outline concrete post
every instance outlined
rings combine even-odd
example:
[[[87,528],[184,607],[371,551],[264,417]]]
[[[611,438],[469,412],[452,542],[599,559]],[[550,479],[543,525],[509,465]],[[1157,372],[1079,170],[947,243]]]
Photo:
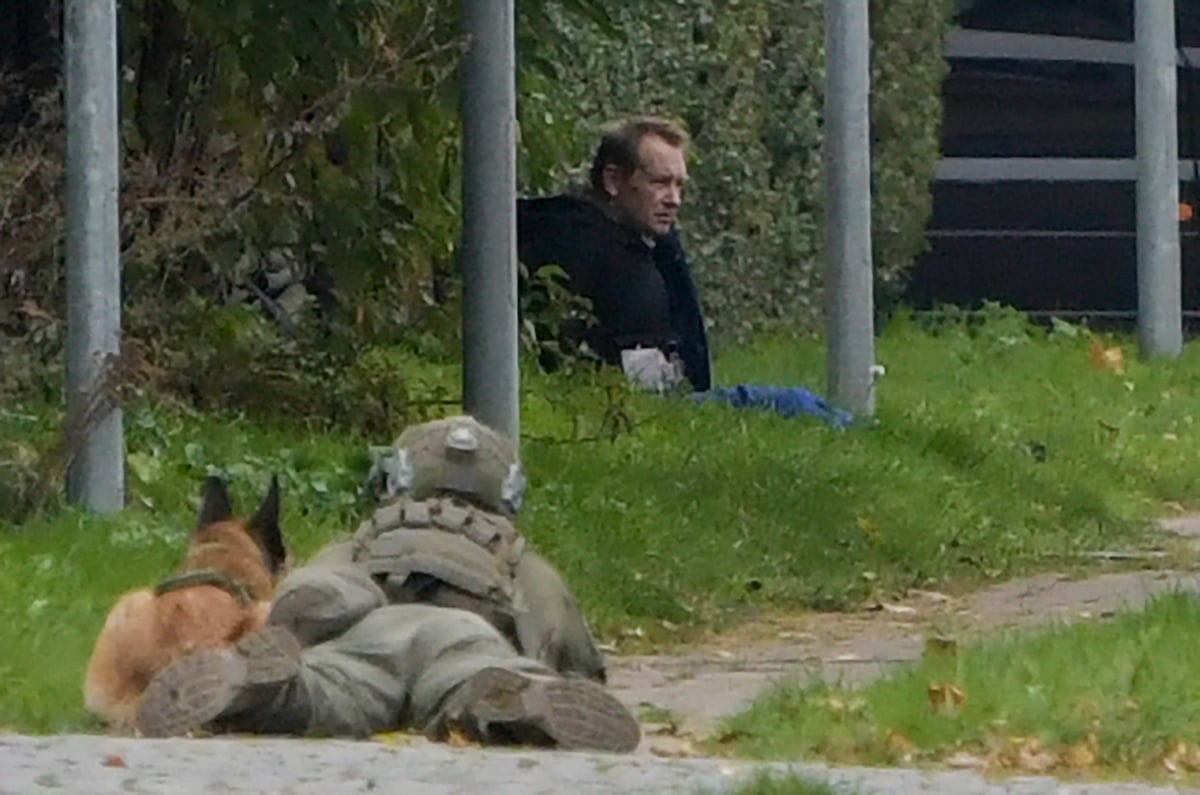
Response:
[[[1137,179],[1137,262],[1139,350],[1142,357],[1178,356],[1182,350],[1181,262],[1179,218],[1179,185],[1177,123],[1177,62],[1175,36],[1175,0],[1135,0],[1135,64]]]
[[[463,65],[463,205],[464,223],[461,253],[464,276],[463,336],[464,352],[464,409],[483,423],[507,434],[515,444],[519,442],[519,393],[516,216],[516,104],[513,0],[462,0],[463,28],[468,43]]]
[[[66,248],[68,328],[67,357],[68,454],[72,456],[67,479],[68,499],[97,512],[114,512],[124,507],[124,447],[122,414],[110,382],[110,358],[120,355],[120,284],[118,196],[119,155],[116,34],[117,20],[115,0],[66,0],[64,9],[67,157],[67,235]]]
[[[827,186],[828,229],[825,291],[828,346],[827,369],[829,399],[837,406],[860,416],[872,416],[875,409],[874,382],[873,273],[872,269],[869,119],[869,57],[868,0],[825,0],[825,32],[827,59],[824,156]]]

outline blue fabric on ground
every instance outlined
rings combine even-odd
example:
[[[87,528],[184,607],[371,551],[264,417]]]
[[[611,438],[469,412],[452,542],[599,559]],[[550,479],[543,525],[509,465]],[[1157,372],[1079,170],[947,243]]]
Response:
[[[715,401],[737,408],[754,408],[772,410],[783,417],[792,418],[801,415],[814,416],[831,426],[841,429],[850,426],[854,420],[853,415],[829,404],[825,399],[806,389],[799,387],[781,387],[764,385],[741,384],[733,387],[720,387],[704,392],[693,393],[689,398],[698,403]]]

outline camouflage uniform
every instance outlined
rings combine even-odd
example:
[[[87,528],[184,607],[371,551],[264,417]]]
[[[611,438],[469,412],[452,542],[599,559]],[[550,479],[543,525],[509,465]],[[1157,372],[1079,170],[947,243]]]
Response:
[[[468,417],[458,417],[410,428],[372,474],[384,503],[350,539],[332,544],[280,584],[266,630],[230,650],[193,654],[152,681],[143,702],[141,729],[151,735],[184,733],[199,727],[275,733],[360,736],[400,728],[417,728],[436,738],[455,728],[482,742],[522,742],[631,751],[639,737],[635,719],[597,683],[605,679],[604,663],[576,601],[556,571],[528,547],[512,522],[524,493],[524,476],[507,440]]]

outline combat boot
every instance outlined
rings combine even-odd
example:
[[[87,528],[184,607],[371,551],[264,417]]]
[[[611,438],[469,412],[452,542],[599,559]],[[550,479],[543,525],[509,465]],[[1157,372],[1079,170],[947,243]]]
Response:
[[[634,750],[640,741],[640,729],[636,720],[624,705],[600,685],[586,679],[496,668],[485,668],[466,680],[451,696],[425,732],[432,740],[446,740],[454,731],[485,745],[528,745],[553,747],[569,750],[587,750],[626,752]]]
[[[157,674],[146,689],[137,715],[137,727],[144,737],[182,736],[208,730],[263,731],[292,732],[292,727],[250,726],[247,721],[261,722],[263,714],[280,711],[268,709],[281,697],[299,670],[301,646],[293,634],[280,626],[268,626],[259,632],[245,637],[232,647],[200,651],[180,659]]]

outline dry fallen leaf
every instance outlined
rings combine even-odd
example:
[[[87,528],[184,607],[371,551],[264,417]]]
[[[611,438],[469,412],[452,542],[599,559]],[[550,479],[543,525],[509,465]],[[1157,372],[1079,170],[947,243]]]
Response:
[[[1161,762],[1168,772],[1175,774],[1181,771],[1194,772],[1200,770],[1200,747],[1193,746],[1181,739],[1176,739]]]
[[[1090,344],[1089,353],[1091,363],[1094,369],[1112,372],[1122,376],[1125,371],[1125,367],[1123,350],[1119,346],[1107,347],[1098,339],[1093,339]]]
[[[889,749],[894,752],[906,756],[910,756],[917,750],[917,746],[912,740],[897,732],[891,732],[887,738],[887,744]]]
[[[1089,734],[1083,741],[1067,748],[1062,754],[1062,763],[1066,766],[1079,769],[1093,767],[1099,762],[1099,741],[1095,734]]]
[[[930,704],[934,711],[947,711],[956,709],[964,706],[967,700],[967,694],[959,687],[951,683],[942,683],[938,684],[930,684],[927,691]]]
[[[446,739],[446,743],[451,747],[456,748],[476,747],[479,745],[462,731],[458,729],[451,729]]]
[[[1045,773],[1051,771],[1057,766],[1059,761],[1057,755],[1052,752],[1038,749],[1040,750],[1029,750],[1019,756],[1019,768],[1025,772],[1034,773]]]
[[[664,758],[692,758],[700,756],[701,752],[695,747],[691,739],[680,737],[660,737],[651,739],[647,748],[651,754]]]
[[[116,755],[109,755],[104,758],[101,764],[106,767],[123,768],[128,767],[122,756]]]
[[[1032,773],[1045,773],[1054,769],[1060,762],[1058,755],[1043,748],[1040,739],[1036,737],[1018,737],[1007,737],[1004,748],[992,759],[993,764],[1006,768]]]
[[[987,760],[977,755],[961,751],[947,757],[944,762],[948,767],[956,769],[981,769],[987,766]]]

